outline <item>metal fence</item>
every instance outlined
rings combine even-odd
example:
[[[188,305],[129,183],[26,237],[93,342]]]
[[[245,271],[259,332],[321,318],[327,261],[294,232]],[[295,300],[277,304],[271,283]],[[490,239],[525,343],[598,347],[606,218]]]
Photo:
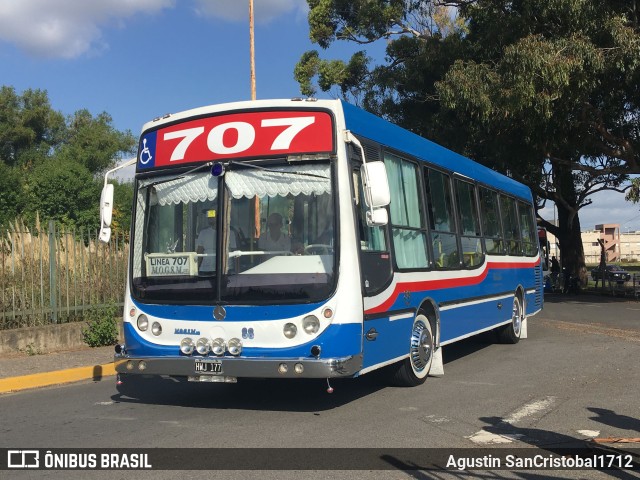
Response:
[[[83,310],[113,304],[121,305],[124,293],[129,245],[127,235],[114,233],[109,244],[103,244],[97,240],[98,231],[66,230],[57,227],[52,221],[47,227],[30,229],[18,224],[5,233],[0,234],[0,329],[9,329],[57,323],[64,323],[81,319]]]

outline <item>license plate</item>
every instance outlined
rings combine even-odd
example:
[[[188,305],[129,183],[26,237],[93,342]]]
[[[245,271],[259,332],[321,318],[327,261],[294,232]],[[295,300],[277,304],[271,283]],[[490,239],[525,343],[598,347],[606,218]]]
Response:
[[[220,360],[211,360],[199,359],[195,360],[195,364],[194,369],[196,373],[203,374],[213,374],[215,375],[223,373],[222,368],[222,364]]]

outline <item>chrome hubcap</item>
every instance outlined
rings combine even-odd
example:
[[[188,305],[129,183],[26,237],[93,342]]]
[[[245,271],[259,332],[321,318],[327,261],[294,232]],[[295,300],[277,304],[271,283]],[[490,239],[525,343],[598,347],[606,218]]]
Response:
[[[517,337],[518,335],[519,337],[522,323],[522,318],[520,304],[519,300],[516,298],[514,301],[512,315],[512,323],[514,332]]]
[[[419,372],[425,369],[428,365],[430,361],[433,349],[432,338],[430,333],[423,321],[418,320],[415,323],[412,331],[410,357],[414,370]]]

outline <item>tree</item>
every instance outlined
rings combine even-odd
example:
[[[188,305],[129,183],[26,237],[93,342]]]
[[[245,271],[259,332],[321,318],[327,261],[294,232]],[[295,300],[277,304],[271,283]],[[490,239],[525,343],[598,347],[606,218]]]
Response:
[[[21,180],[17,169],[11,168],[0,161],[0,230],[8,226],[18,215],[22,209]]]
[[[63,159],[77,162],[83,165],[92,173],[102,173],[108,169],[113,167],[120,153],[131,153],[136,143],[135,139],[130,131],[121,132],[112,127],[112,117],[104,111],[94,118],[88,110],[84,109],[78,111],[67,120],[67,129],[64,141],[60,144],[56,157]]]
[[[27,221],[33,222],[38,213],[41,219],[50,219],[55,220],[68,227],[81,227],[87,229],[96,229],[99,224],[98,200],[100,195],[100,184],[86,167],[76,162],[62,159],[53,159],[37,166],[29,176],[25,185],[26,197],[26,204],[24,212]]]
[[[589,195],[604,189],[624,190],[629,174],[640,172],[640,44],[637,3],[620,1],[594,2],[583,0],[466,0],[452,1],[358,0],[309,0],[311,38],[325,49],[337,38],[365,44],[383,38],[388,42],[386,64],[351,68],[350,63],[320,60],[318,54],[304,54],[295,71],[304,93],[308,93],[315,75],[324,91],[337,84],[343,96],[350,95],[366,108],[528,184],[541,201],[553,200],[558,208],[559,226],[541,221],[559,239],[563,262],[573,273],[585,273],[578,210],[590,202]]]
[[[50,155],[52,149],[61,142],[65,127],[63,115],[51,108],[46,91],[28,89],[22,95],[18,95],[13,87],[1,86],[0,91],[0,161],[9,166],[29,168],[39,161]]]
[[[121,132],[113,128],[111,116],[104,112],[94,117],[86,110],[80,110],[66,119],[61,113],[52,109],[46,91],[28,89],[20,95],[11,87],[0,87],[0,225],[6,224],[22,214],[28,222],[34,222],[38,212],[42,220],[55,219],[68,226],[82,226],[95,229],[98,224],[99,187],[95,178],[125,154],[130,154],[135,146],[135,139],[129,131]],[[127,229],[130,221],[131,184],[116,188],[116,219]]]

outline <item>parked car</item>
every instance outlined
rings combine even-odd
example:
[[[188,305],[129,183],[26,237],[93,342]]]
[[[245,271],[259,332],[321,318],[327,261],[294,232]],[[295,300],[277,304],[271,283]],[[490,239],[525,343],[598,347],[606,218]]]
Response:
[[[631,274],[617,265],[606,265],[604,279],[610,281],[614,281],[618,283],[622,283],[631,280]],[[601,271],[599,266],[591,270],[591,274],[592,278],[596,281],[600,279]]]

